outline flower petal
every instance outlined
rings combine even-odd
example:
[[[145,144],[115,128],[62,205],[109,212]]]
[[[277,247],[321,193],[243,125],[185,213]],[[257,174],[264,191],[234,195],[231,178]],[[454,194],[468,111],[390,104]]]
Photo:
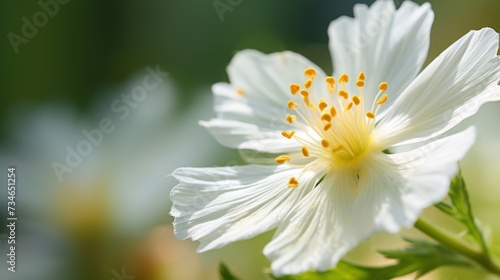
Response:
[[[296,188],[288,188],[288,180],[293,176],[297,176],[301,173],[300,169],[291,168],[285,165],[275,166],[265,166],[250,165],[238,167],[208,168],[184,168],[178,169],[172,174],[180,183],[171,191],[171,198],[174,203],[170,214],[175,217],[174,226],[174,232],[177,238],[184,239],[190,238],[201,241],[198,251],[204,251],[221,247],[231,242],[252,237],[276,227],[284,215],[288,213],[303,196],[312,189],[317,179],[315,174],[307,172],[302,175]]]
[[[387,92],[390,96],[388,103],[392,102],[399,93],[417,76],[425,61],[429,47],[430,33],[434,15],[428,2],[420,6],[410,1],[405,1],[396,12],[393,1],[377,1],[369,8],[363,4],[356,5],[354,9],[355,18],[342,17],[332,22],[328,31],[330,39],[330,49],[333,61],[335,76],[346,73],[355,79],[360,71],[366,72],[366,80],[364,94],[370,102],[378,91],[378,85],[382,82],[388,82],[390,88]],[[357,91],[352,85],[351,90]]]
[[[310,270],[324,271],[335,266],[342,256],[372,234],[379,231],[398,232],[403,227],[412,227],[423,209],[441,200],[446,196],[450,180],[456,172],[458,160],[462,158],[474,142],[475,130],[471,128],[462,132],[433,142],[413,151],[390,155],[380,153],[372,158],[369,166],[363,166],[358,174],[336,170],[299,202],[297,207],[285,218],[275,234],[275,238],[263,249],[266,256],[273,260],[272,267],[274,275],[295,274]]]
[[[307,79],[304,75],[304,69],[311,67],[315,68],[317,75],[312,85],[312,89],[318,98],[328,94],[324,80],[326,76],[322,70],[313,63],[298,54],[289,51],[267,55],[254,50],[245,50],[236,54],[227,69],[231,85],[220,83],[214,85],[212,89],[215,97],[215,109],[218,117],[206,122],[201,122],[221,144],[233,148],[253,150],[266,153],[285,153],[301,149],[297,142],[284,138],[281,134],[283,130],[291,130],[296,127],[285,122],[285,117],[288,112],[287,101],[293,98],[289,88],[291,83],[301,84]]]
[[[313,85],[313,89],[319,97],[327,95],[326,85],[324,83],[325,74],[319,67],[299,54],[288,51],[278,53],[266,54],[253,50],[244,50],[237,53],[230,63],[227,69],[231,85],[236,88],[243,90],[244,94],[249,100],[267,103],[281,108],[286,108],[287,101],[291,98],[290,87],[291,83],[302,84],[307,79],[304,75],[304,70],[310,67],[315,68],[317,76]]]
[[[479,31],[471,31],[447,49],[432,62],[399,97],[378,124],[376,129],[377,135],[386,146],[407,144],[420,142],[439,135],[453,127],[466,118],[476,113],[482,103],[500,100],[500,87],[497,83],[500,79],[500,58],[497,54],[499,37],[497,32],[489,28],[485,28]]]
[[[371,227],[373,232],[384,231],[395,233],[400,231],[402,227],[411,228],[424,208],[432,205],[442,200],[447,194],[451,178],[456,174],[459,160],[463,158],[474,142],[475,138],[475,131],[473,127],[462,132],[430,143],[412,151],[389,155],[383,155],[378,164],[367,170],[366,176],[361,175],[360,184],[360,194],[357,198],[353,208],[353,220],[360,226],[359,230]]]
[[[319,271],[324,271],[335,265],[345,253],[356,245],[364,236],[351,229],[352,221],[350,217],[350,212],[354,197],[353,187],[357,180],[354,173],[347,171],[338,171],[325,178],[321,184],[313,189],[305,198],[301,200],[293,210],[283,221],[276,233],[274,239],[264,248],[264,254],[273,261],[271,267],[275,276],[280,276],[286,274],[296,274],[312,269]]]
[[[217,141],[223,145],[231,148],[246,149],[268,153],[285,153],[300,149],[299,143],[282,136],[281,132],[285,130],[289,131],[295,129],[296,127],[286,122],[285,117],[288,112],[285,107],[279,108],[267,102],[260,102],[239,96],[231,85],[223,83],[214,84],[212,88],[215,100],[215,110],[217,113],[217,118],[200,122],[201,125],[207,128]]]
[[[413,211],[413,222],[417,218],[422,209],[440,201],[447,195],[451,180],[457,172],[458,167],[457,162],[462,159],[474,143],[476,134],[473,126],[461,132],[435,141],[413,151],[390,155],[396,164],[405,166],[408,171],[406,187],[408,190],[403,193],[403,202],[408,213]],[[413,223],[409,223],[404,226],[410,227]]]

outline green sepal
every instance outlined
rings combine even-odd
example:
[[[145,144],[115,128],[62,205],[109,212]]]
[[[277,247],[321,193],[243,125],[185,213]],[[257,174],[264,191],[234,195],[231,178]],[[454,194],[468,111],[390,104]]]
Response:
[[[223,280],[239,280],[241,279],[233,275],[224,263],[220,263],[219,268],[220,279]]]
[[[465,227],[467,235],[473,239],[482,249],[485,254],[488,254],[488,249],[482,233],[475,221],[470,203],[465,181],[464,180],[460,171],[451,182],[448,195],[452,204],[442,202],[435,204],[436,208],[447,214],[456,220]]]

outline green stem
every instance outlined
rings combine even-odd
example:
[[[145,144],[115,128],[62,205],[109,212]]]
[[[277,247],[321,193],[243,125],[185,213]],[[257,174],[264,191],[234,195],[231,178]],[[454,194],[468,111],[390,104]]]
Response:
[[[449,234],[438,228],[433,226],[428,222],[421,218],[419,218],[415,224],[415,228],[426,234],[450,249],[475,261],[482,266],[487,270],[495,274],[500,275],[500,267],[486,254],[476,248],[472,248],[466,244],[463,243]]]

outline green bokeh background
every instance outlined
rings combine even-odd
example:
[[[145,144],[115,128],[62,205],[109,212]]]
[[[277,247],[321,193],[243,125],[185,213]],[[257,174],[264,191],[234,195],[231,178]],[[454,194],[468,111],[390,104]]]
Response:
[[[327,26],[330,22],[341,15],[352,16],[352,7],[357,1],[286,1],[244,0],[231,11],[225,12],[221,21],[211,1],[152,0],[146,1],[91,0],[83,1],[72,0],[61,6],[59,12],[49,20],[27,44],[21,44],[16,55],[7,37],[9,31],[21,35],[22,17],[32,18],[33,14],[41,9],[36,1],[4,1],[0,3],[1,32],[3,39],[0,45],[1,74],[0,79],[0,145],[8,145],[12,141],[7,133],[13,112],[26,107],[35,108],[48,104],[64,102],[75,108],[82,115],[88,115],[91,104],[105,88],[122,84],[133,74],[149,65],[158,65],[167,72],[178,87],[177,94],[181,104],[174,109],[179,113],[185,111],[203,94],[207,94],[212,83],[228,80],[224,69],[238,50],[252,48],[268,53],[285,50],[291,50],[302,54],[330,73],[332,69],[328,48]],[[436,0],[431,2],[435,15],[428,62],[469,30],[488,26],[500,31],[500,0]],[[223,249],[203,254],[208,279],[216,279],[216,265],[221,260],[226,261],[233,270],[245,279],[262,279],[261,268],[269,265],[260,251],[271,235],[267,234],[251,241],[239,242]],[[478,216],[496,232],[493,244],[500,244],[500,221],[490,211],[500,211],[494,201],[485,200],[479,191],[471,190],[473,202],[477,207]],[[463,165],[465,175],[482,184],[489,184],[482,179],[484,169],[477,160],[482,158],[473,153]],[[447,269],[449,279],[468,279],[485,276],[461,270]],[[214,164],[223,164],[229,160],[237,160],[237,154],[227,149],[225,154],[213,159]],[[498,105],[487,105],[490,115],[499,118]],[[490,120],[491,129],[498,130],[497,120]],[[375,240],[367,245],[361,245],[362,249],[373,248]],[[439,279],[445,276],[434,272],[429,276]],[[375,242],[388,245],[383,236]],[[192,129],[201,129],[193,120]],[[194,143],[197,139],[185,139]],[[489,141],[498,142],[500,137]],[[497,190],[496,203],[500,194]],[[369,4],[374,1],[360,1]],[[478,137],[492,137],[487,134]],[[498,153],[500,148],[492,147]]]

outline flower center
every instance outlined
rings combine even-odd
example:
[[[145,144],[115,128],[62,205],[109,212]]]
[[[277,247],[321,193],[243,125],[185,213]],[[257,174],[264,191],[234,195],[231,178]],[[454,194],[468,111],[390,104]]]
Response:
[[[367,154],[377,149],[374,137],[375,119],[381,105],[387,101],[388,96],[384,93],[389,85],[385,82],[380,83],[378,93],[368,108],[365,102],[363,88],[365,84],[365,74],[360,72],[355,82],[359,92],[358,95],[351,95],[346,88],[349,78],[347,74],[341,74],[336,83],[334,76],[327,77],[325,81],[328,95],[318,98],[313,91],[313,84],[316,73],[314,68],[308,68],[303,72],[307,78],[303,87],[298,84],[291,84],[290,88],[293,98],[288,102],[287,106],[291,113],[286,115],[286,121],[294,125],[303,132],[299,134],[294,130],[281,132],[284,137],[298,141],[302,146],[301,155],[295,156],[283,155],[279,156],[274,160],[279,164],[285,163],[303,167],[303,173],[308,170],[320,167],[330,169],[346,168],[357,169]],[[310,158],[307,164],[293,164],[289,161],[303,159]],[[289,182],[289,187],[296,187],[299,179],[292,177]]]

